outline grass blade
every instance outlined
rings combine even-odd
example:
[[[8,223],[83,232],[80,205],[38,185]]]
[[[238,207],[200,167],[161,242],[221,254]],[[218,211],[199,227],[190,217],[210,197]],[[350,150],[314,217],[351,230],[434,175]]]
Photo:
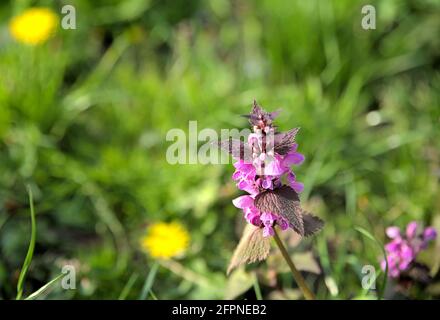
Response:
[[[156,296],[152,290],[151,291],[151,288],[149,292],[153,300],[158,300],[157,296]]]
[[[55,278],[50,281],[39,289],[33,293],[28,296],[25,300],[34,300],[36,299],[45,292],[49,289],[64,276],[64,274],[60,274]]]
[[[155,262],[150,270],[150,271],[146,279],[140,296],[139,295],[139,300],[145,300],[148,294],[149,293],[154,282],[159,265],[157,262]]]
[[[36,238],[36,224],[34,208],[33,201],[33,196],[32,191],[30,187],[28,187],[28,193],[30,206],[31,220],[31,237],[26,257],[22,268],[19,277],[17,285],[17,294],[16,299],[19,300],[21,299],[23,292],[23,286],[26,275],[32,260],[35,246]]]
[[[382,243],[378,240],[369,232],[365,229],[361,227],[355,227],[354,229],[363,235],[367,238],[376,243],[381,249],[384,256],[385,262],[385,264],[384,279],[380,288],[378,291],[378,298],[380,301],[383,297],[387,282],[388,276],[388,266],[387,255],[384,247]]]
[[[131,289],[134,284],[138,278],[139,275],[137,273],[133,273],[130,277],[123,289],[118,298],[118,300],[125,300]]]

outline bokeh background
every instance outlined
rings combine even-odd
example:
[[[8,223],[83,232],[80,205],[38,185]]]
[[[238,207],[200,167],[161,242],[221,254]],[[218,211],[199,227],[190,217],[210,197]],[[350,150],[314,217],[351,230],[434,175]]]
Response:
[[[247,298],[290,299],[302,298],[276,249],[267,263],[251,265],[227,278],[225,271],[243,226],[242,214],[230,201],[240,194],[231,179],[233,165],[171,165],[166,162],[166,133],[173,128],[188,130],[188,120],[197,120],[199,129],[247,128],[247,121],[237,115],[248,113],[254,98],[267,110],[283,109],[277,125],[283,130],[299,126],[299,151],[306,155],[306,162],[296,169],[298,179],[306,184],[301,197],[304,205],[326,221],[325,229],[315,237],[298,243],[294,235],[288,240],[292,254],[320,299],[375,298],[375,292],[362,289],[362,266],[373,265],[380,274],[381,247],[354,229],[358,225],[369,231],[380,243],[386,243],[385,228],[391,225],[402,227],[413,220],[440,228],[440,2],[433,0],[345,1],[225,0],[189,1],[128,0],[8,1],[0,3],[0,299],[15,299],[17,281],[29,244],[31,226],[26,184],[33,189],[37,223],[37,238],[34,256],[23,288],[26,296],[58,275],[62,265],[71,264],[77,268],[77,290],[63,290],[56,285],[42,297],[48,299],[137,299],[154,261],[139,245],[140,239],[151,223],[177,221],[186,227],[192,239],[184,256],[160,265],[148,298],[173,299]],[[58,29],[43,45],[25,45],[12,37],[8,28],[12,17],[33,6],[50,8],[62,19],[61,9],[66,3],[76,6],[77,30]],[[429,266],[433,280],[427,287],[411,287],[405,296],[416,299],[440,297],[440,242],[435,243],[418,258]],[[361,29],[361,7],[367,3],[376,6],[376,30]]]

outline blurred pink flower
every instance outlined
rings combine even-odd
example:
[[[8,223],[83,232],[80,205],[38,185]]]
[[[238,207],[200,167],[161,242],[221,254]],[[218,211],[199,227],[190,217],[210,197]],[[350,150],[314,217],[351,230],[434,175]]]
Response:
[[[405,231],[405,234],[402,234],[399,228],[395,226],[388,227],[386,230],[386,235],[392,240],[384,246],[387,253],[388,273],[390,277],[395,278],[399,277],[401,273],[409,269],[410,265],[421,251],[427,248],[429,241],[435,239],[437,235],[436,230],[432,227],[428,227],[422,231],[421,231],[417,222],[413,221],[408,224]],[[384,271],[386,265],[385,260],[381,260],[381,267]]]

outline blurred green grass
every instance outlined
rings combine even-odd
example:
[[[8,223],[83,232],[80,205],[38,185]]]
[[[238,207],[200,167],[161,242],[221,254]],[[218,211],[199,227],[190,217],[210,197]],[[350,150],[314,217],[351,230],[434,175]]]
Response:
[[[170,165],[165,161],[166,133],[171,127],[187,130],[188,120],[198,120],[198,128],[245,128],[247,122],[236,115],[247,113],[254,98],[267,109],[283,108],[279,123],[281,129],[301,126],[298,143],[307,160],[296,172],[306,187],[301,200],[327,222],[324,230],[315,239],[304,241],[296,251],[313,249],[324,273],[318,276],[309,275],[320,298],[351,298],[363,294],[361,269],[366,263],[377,267],[381,252],[353,229],[361,225],[385,242],[384,229],[391,224],[402,226],[413,219],[440,226],[439,178],[440,174],[440,37],[440,7],[438,1],[369,1],[377,7],[377,29],[366,31],[360,27],[362,1],[254,1],[87,1],[69,1],[77,8],[77,30],[58,30],[54,38],[43,46],[29,47],[13,42],[8,33],[8,20],[29,5],[48,6],[59,13],[64,1],[11,1],[0,6],[0,299],[14,298],[19,271],[26,253],[30,231],[26,183],[34,190],[38,235],[33,261],[28,273],[24,292],[31,293],[59,274],[60,266],[67,261],[78,266],[78,290],[53,290],[47,298],[117,299],[133,274],[140,274],[126,298],[137,298],[153,262],[139,251],[139,237],[150,222],[179,220],[191,231],[191,249],[180,263],[203,279],[208,279],[212,286],[200,286],[200,281],[182,280],[182,276],[160,267],[152,290],[159,299],[180,298],[223,298],[230,285],[224,271],[239,236],[241,215],[230,203],[238,193],[231,182],[232,165]],[[258,269],[261,290],[266,299],[279,291],[266,276],[271,269],[262,264]],[[293,284],[288,273],[278,272],[282,296],[287,296]],[[434,269],[439,269],[439,242],[425,260]],[[420,292],[418,298],[439,297],[439,292]],[[256,298],[251,288],[238,297]],[[243,285],[253,286],[252,276]]]

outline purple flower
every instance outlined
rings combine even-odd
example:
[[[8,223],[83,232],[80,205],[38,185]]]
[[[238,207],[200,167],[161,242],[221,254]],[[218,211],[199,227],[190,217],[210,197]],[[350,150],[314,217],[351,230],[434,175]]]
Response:
[[[434,227],[428,227],[424,230],[423,234],[423,238],[424,236],[425,241],[430,241],[435,239],[437,235],[437,233]]]
[[[296,181],[296,177],[294,173],[292,172],[291,172],[287,175],[287,179],[291,188],[295,190],[297,193],[301,193],[303,191],[304,187],[303,183]]]
[[[298,146],[296,143],[295,143],[290,150],[283,160],[283,165],[286,167],[288,167],[292,165],[298,165],[302,163],[305,159],[304,155],[301,154],[296,151]]]
[[[239,181],[238,188],[252,194],[258,193],[257,189],[260,191],[269,189],[272,190],[277,187],[281,186],[281,177],[287,174],[289,185],[298,193],[303,190],[303,184],[297,181],[295,176],[290,166],[294,164],[299,164],[303,162],[304,156],[296,151],[298,147],[298,143],[293,143],[286,154],[282,155],[275,151],[276,145],[270,141],[274,140],[273,132],[269,130],[272,134],[272,136],[264,134],[262,130],[257,130],[257,133],[253,133],[249,136],[248,141],[249,145],[252,149],[252,163],[246,163],[242,160],[239,160],[239,164],[234,165],[237,169],[233,175],[233,179]],[[268,149],[270,145],[271,149]]]
[[[400,237],[400,229],[398,227],[394,226],[386,228],[386,232],[387,236],[392,239],[399,237]]]
[[[256,210],[249,210],[245,215],[246,220],[251,224],[255,226],[260,227],[262,224],[261,218],[259,212]]]
[[[273,227],[269,226],[264,226],[263,231],[263,237],[269,237],[274,235],[274,231]]]
[[[276,221],[277,220],[277,216],[271,213],[264,213],[261,215],[261,219],[264,225],[272,227]]]
[[[283,217],[279,216],[277,218],[277,224],[283,231],[288,229],[289,228],[289,224],[287,220]]]
[[[262,178],[261,183],[262,188],[266,189],[270,189],[273,190],[274,182],[271,176],[264,176],[266,177]]]
[[[405,231],[405,234],[402,234],[399,228],[395,226],[389,227],[385,230],[387,235],[392,240],[384,246],[387,253],[387,259],[389,272],[389,276],[393,278],[399,277],[401,273],[407,271],[415,260],[420,252],[428,247],[428,242],[436,238],[436,230],[432,227],[428,227],[421,232],[419,232],[420,228],[417,222],[413,221],[408,224]],[[381,260],[381,268],[385,271],[385,260]]]
[[[280,177],[281,176],[287,172],[287,168],[284,166],[283,162],[284,160],[282,156],[276,154],[273,156],[267,156],[264,158],[265,160],[264,174],[267,175],[276,177]]]
[[[261,216],[261,221],[264,226],[263,235],[264,236],[272,236],[273,234],[273,226],[278,225],[283,231],[289,228],[289,224],[287,220],[281,216],[277,215],[273,213],[263,213]]]

